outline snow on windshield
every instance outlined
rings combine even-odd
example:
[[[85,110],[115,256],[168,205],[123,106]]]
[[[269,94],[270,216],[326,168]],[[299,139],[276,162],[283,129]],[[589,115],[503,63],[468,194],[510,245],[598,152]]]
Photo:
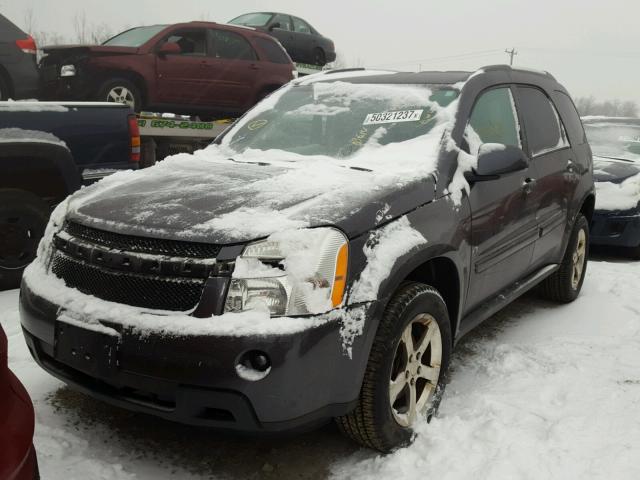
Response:
[[[143,229],[147,220],[154,217],[163,219],[156,229],[146,230],[151,235],[170,231],[174,236],[186,238],[212,234],[250,239],[262,237],[282,230],[307,227],[314,223],[335,224],[366,204],[392,191],[427,178],[435,172],[443,137],[455,115],[456,99],[444,107],[430,99],[432,93],[429,89],[406,86],[400,88],[381,85],[356,85],[337,82],[324,84],[316,90],[317,98],[332,98],[330,107],[359,108],[359,124],[351,124],[353,132],[347,136],[347,145],[355,149],[347,158],[334,157],[317,152],[293,152],[263,144],[234,151],[233,142],[257,129],[266,128],[259,120],[274,119],[271,111],[294,87],[289,86],[279,90],[259,104],[235,125],[219,145],[213,145],[192,155],[180,154],[165,160],[153,167],[135,172],[117,173],[73,196],[71,210],[81,221],[83,207],[127,191],[131,201],[102,226],[112,228],[125,225]],[[364,136],[359,137],[366,115],[383,113],[377,108],[366,108],[366,101],[374,95],[382,98],[389,109],[422,110],[429,114],[423,135],[407,135],[386,145],[383,140],[399,125],[392,123],[373,123]],[[332,115],[309,115],[319,121],[340,117],[343,113]],[[87,220],[99,228],[100,220],[86,216]],[[273,135],[281,138],[288,131],[274,131]],[[181,204],[187,216],[175,210]],[[403,113],[407,118],[418,113]],[[220,196],[213,202],[212,195]]]

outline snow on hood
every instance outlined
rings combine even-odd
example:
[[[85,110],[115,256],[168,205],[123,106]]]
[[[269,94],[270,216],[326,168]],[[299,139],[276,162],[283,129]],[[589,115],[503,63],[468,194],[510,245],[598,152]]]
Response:
[[[167,159],[148,169],[117,173],[75,194],[70,204],[69,217],[87,225],[129,234],[222,243],[243,242],[267,236],[278,231],[324,225],[340,225],[353,216],[365,212],[371,217],[367,222],[349,222],[352,229],[358,223],[362,232],[374,226],[376,213],[387,203],[392,203],[391,216],[401,215],[418,204],[415,195],[421,195],[420,202],[426,203],[434,198],[433,174],[455,104],[444,108],[434,105],[443,120],[426,134],[406,141],[380,146],[373,135],[368,143],[348,159],[338,159],[322,155],[302,155],[280,150],[246,150],[240,154],[227,146],[228,135],[220,145],[213,145],[192,155],[180,154]],[[253,110],[254,114],[272,107],[287,89],[283,88],[262,102]],[[345,95],[343,81],[326,85],[341,95]],[[241,128],[251,117],[244,117],[234,128]],[[408,199],[403,204],[401,192],[413,190],[413,194],[403,195]],[[390,202],[389,196],[399,201]]]
[[[596,189],[596,210],[622,211],[636,208],[640,200],[640,172],[620,182],[599,182],[595,183]]]
[[[625,180],[639,173],[640,173],[640,164],[637,163],[630,160],[618,159],[596,156],[594,156],[594,180],[597,182],[604,182],[621,183]]]

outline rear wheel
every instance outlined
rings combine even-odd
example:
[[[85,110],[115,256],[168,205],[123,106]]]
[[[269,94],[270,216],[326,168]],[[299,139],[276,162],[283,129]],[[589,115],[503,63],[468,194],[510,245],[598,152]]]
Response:
[[[445,373],[451,353],[451,332],[446,306],[440,294],[430,286],[417,283],[406,283],[397,292],[386,309],[375,337],[362,385],[359,402],[354,411],[335,420],[343,433],[364,446],[385,452],[409,443],[413,434],[412,428],[420,418],[430,419],[437,409],[443,389]]]
[[[106,81],[100,88],[98,95],[100,101],[103,101],[117,103],[122,103],[130,106],[134,111],[139,112],[142,107],[142,97],[139,89],[134,83],[129,80],[120,78],[115,78]]]
[[[9,98],[9,88],[5,80],[0,75],[0,101],[8,100]]]
[[[38,244],[44,232],[49,216],[49,208],[47,204],[35,195],[28,192],[17,190],[0,192],[0,289],[18,288],[19,284],[24,269],[36,256]]]
[[[324,51],[320,48],[315,48],[313,52],[313,56],[314,64],[318,66],[322,66],[326,65],[326,57]]]
[[[576,219],[562,262],[558,270],[544,281],[541,285],[540,289],[543,296],[550,300],[563,303],[568,303],[576,299],[580,292],[585,278],[589,248],[589,225],[587,219],[580,213]]]

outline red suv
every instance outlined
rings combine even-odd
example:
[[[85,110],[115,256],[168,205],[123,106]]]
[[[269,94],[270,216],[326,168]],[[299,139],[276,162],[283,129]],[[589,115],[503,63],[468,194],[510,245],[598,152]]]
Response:
[[[247,110],[266,95],[294,78],[295,70],[290,58],[278,41],[268,35],[247,27],[237,27],[209,22],[191,22],[171,25],[160,25],[136,27],[118,34],[99,46],[64,46],[44,48],[45,56],[41,63],[44,96],[48,99],[65,100],[94,100],[127,103],[136,110],[153,109],[178,113],[207,113],[237,115]]]

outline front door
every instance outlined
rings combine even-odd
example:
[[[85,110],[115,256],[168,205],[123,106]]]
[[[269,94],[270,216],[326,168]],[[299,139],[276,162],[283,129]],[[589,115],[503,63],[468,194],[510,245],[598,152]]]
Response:
[[[472,248],[471,269],[467,304],[468,312],[521,278],[529,271],[533,252],[538,233],[535,206],[531,200],[530,186],[535,180],[535,171],[531,168],[501,176],[494,180],[478,182],[471,185],[469,196],[472,214],[471,237]],[[508,85],[485,91],[477,99],[469,120],[465,136],[471,154],[475,156],[483,143],[494,143],[522,147],[522,136],[512,90]]]
[[[158,103],[180,105],[206,105],[207,93],[210,88],[211,79],[209,75],[211,59],[208,57],[206,31],[205,29],[181,29],[171,33],[159,46],[166,42],[176,43],[180,46],[181,52],[176,54],[157,55],[156,63],[158,95]]]
[[[527,86],[517,86],[517,96],[526,135],[529,154],[536,172],[537,183],[531,197],[536,205],[540,234],[533,257],[533,266],[538,267],[559,262],[562,254],[563,237],[568,225],[569,202],[573,198],[579,177],[573,163],[573,153],[566,132],[556,108],[548,96],[539,88]]]

